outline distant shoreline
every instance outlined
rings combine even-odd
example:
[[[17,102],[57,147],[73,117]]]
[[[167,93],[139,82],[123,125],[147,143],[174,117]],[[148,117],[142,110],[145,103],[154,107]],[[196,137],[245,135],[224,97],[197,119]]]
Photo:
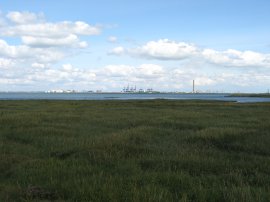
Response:
[[[15,93],[26,93],[33,94],[37,93],[52,94],[136,94],[175,94],[190,95],[194,94],[195,95],[226,95],[226,97],[253,97],[270,98],[270,93],[227,93],[229,92],[220,93],[212,92],[214,93],[206,92],[199,92],[195,93],[189,92],[164,92],[160,91],[146,92],[97,92],[93,91],[93,92],[87,91],[83,91],[63,92],[55,92],[35,91],[0,91],[0,93],[4,94]]]
[[[228,97],[257,97],[266,98],[270,98],[270,93],[236,93],[234,94],[229,94]]]

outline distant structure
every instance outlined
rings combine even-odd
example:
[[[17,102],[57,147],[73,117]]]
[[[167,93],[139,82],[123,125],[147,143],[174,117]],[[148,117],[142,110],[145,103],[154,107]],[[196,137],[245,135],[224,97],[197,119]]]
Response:
[[[140,93],[144,93],[146,91],[144,89],[140,88],[138,92]]]
[[[128,86],[123,88],[123,92],[126,93],[130,93],[137,92],[136,85],[134,87],[130,87],[128,84]]]
[[[152,93],[154,92],[152,88],[151,88],[145,89],[147,90],[140,88],[138,91],[136,85],[134,86],[130,86],[128,85],[124,87],[122,91],[124,93]]]
[[[146,92],[151,93],[153,92],[153,89],[152,88],[148,88]]]
[[[193,91],[191,92],[195,93],[195,80],[193,80]]]

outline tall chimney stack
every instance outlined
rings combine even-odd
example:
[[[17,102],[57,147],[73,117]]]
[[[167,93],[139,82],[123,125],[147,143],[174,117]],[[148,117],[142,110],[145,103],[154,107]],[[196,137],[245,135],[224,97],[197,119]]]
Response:
[[[195,80],[193,80],[193,93],[195,93]]]

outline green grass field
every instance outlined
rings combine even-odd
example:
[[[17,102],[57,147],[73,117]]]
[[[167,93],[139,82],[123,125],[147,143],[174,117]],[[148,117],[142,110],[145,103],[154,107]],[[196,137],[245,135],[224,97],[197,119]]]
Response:
[[[0,101],[0,201],[151,201],[155,202],[162,201],[217,201],[221,202],[236,201],[270,201],[270,103],[250,104],[244,104],[204,101],[182,101],[150,100],[148,101]]]

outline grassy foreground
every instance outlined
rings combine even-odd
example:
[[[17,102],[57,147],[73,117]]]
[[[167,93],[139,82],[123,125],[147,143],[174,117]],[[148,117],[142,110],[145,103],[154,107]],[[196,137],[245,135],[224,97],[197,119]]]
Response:
[[[175,101],[154,100],[150,101],[0,101],[0,201],[179,201],[270,201],[270,103],[252,104],[243,104],[205,101]]]

